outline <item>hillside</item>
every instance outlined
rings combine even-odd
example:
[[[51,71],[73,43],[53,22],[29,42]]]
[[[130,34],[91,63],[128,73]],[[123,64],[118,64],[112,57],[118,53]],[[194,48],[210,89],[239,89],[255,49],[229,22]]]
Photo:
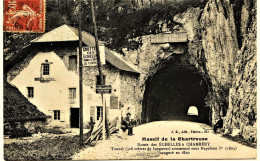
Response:
[[[203,8],[206,3],[202,1],[186,0],[130,0],[95,0],[95,6],[96,10],[99,39],[106,42],[108,47],[109,47],[120,52],[122,48],[128,46],[128,39],[147,34],[158,32],[158,24],[167,23],[168,27],[174,26],[173,16],[184,11],[189,7],[199,7]],[[78,27],[78,22],[77,18],[78,10],[78,3],[71,0],[46,0],[46,32],[64,24],[67,24],[74,27]],[[30,40],[31,40],[40,35],[41,34],[27,33],[22,34],[18,33],[4,33],[4,59],[7,60],[13,55],[19,53],[22,48],[29,44]],[[90,6],[86,0],[83,6],[83,24],[82,26],[83,30],[93,33],[93,27]]]

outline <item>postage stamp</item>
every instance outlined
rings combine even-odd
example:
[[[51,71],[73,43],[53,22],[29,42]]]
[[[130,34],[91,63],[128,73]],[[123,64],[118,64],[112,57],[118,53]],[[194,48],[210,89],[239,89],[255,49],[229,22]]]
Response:
[[[3,27],[5,32],[44,32],[45,28],[45,0],[4,0],[4,18]]]

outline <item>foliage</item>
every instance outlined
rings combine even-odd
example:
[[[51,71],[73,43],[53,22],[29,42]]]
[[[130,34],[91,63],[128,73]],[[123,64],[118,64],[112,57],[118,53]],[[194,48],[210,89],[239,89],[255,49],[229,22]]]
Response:
[[[174,26],[173,16],[179,13],[183,12],[189,7],[196,7],[201,6],[202,8],[205,4],[200,1],[187,0],[175,1],[168,1],[163,3],[159,2],[155,2],[151,5],[141,8],[139,8],[127,1],[120,1],[117,3],[113,3],[109,1],[100,0],[95,3],[97,7],[96,11],[97,15],[97,23],[99,27],[99,34],[101,39],[106,42],[110,48],[120,51],[122,47],[126,47],[128,44],[128,39],[135,38],[135,37],[152,33],[155,33],[158,27],[158,22],[164,22],[168,24],[168,26]]]
[[[29,132],[28,131],[25,127],[21,126],[16,126],[9,131],[10,135],[10,138],[27,137],[31,136],[33,135]]]
[[[99,39],[106,42],[108,47],[119,51],[124,47],[128,46],[128,40],[135,37],[156,32],[158,27],[157,22],[165,22],[170,26],[174,25],[173,16],[184,11],[189,7],[204,7],[206,0],[195,1],[193,0],[184,0],[164,1],[164,2],[155,0],[149,1],[151,3],[144,5],[138,5],[136,0],[95,0],[94,2],[98,29]],[[74,27],[78,27],[78,13],[79,9],[78,5],[78,1],[66,0],[46,0],[46,32],[64,24],[70,25]],[[20,34],[5,33],[4,36],[4,58],[7,59],[14,54],[18,54],[23,47],[40,34],[32,34],[28,33]],[[93,34],[93,26],[90,6],[88,2],[90,0],[85,0],[83,5],[82,24],[82,29]]]
[[[41,34],[31,33],[23,33],[25,34],[19,33],[4,33],[3,36],[4,42],[3,40],[4,50],[4,60],[7,60],[15,54],[18,54],[22,49],[23,48],[29,44],[31,40],[39,36]]]
[[[33,142],[17,143],[5,144],[4,147],[4,156],[5,160],[68,160],[72,158],[70,157],[80,150],[80,149],[84,147],[79,145],[79,136],[57,136],[53,137],[48,137],[41,139],[39,139]],[[84,140],[85,140],[89,137],[89,133],[84,135]]]

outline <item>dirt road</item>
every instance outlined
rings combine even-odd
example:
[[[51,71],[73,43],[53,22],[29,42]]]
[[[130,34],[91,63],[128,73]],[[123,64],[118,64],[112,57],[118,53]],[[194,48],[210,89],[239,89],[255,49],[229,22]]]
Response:
[[[99,141],[95,147],[88,147],[84,149],[79,153],[73,156],[73,159],[77,160],[96,159],[192,159],[225,159],[230,158],[234,159],[249,158],[256,158],[257,149],[248,147],[224,138],[219,134],[214,134],[210,127],[204,124],[192,122],[180,121],[158,121],[144,124],[134,128],[134,135],[121,138],[119,134],[111,136],[109,140]]]

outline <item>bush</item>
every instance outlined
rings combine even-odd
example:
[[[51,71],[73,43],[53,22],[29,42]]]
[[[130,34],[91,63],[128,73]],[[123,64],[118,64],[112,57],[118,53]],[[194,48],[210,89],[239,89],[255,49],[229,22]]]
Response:
[[[27,137],[29,137],[33,135],[29,132],[28,131],[27,129],[23,127],[18,127],[20,128],[13,128],[10,132],[11,136],[10,134],[10,138]]]
[[[48,137],[39,139],[33,142],[18,143],[4,144],[4,159],[7,160],[70,160],[72,155],[73,155],[85,146],[79,146],[79,136],[56,136],[54,137]],[[84,142],[90,135],[90,133],[88,133],[83,136]]]

